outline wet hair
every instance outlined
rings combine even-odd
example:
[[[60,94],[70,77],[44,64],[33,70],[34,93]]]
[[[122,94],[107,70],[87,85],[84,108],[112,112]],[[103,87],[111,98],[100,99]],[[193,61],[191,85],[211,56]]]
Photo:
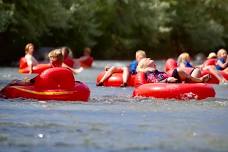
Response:
[[[26,54],[29,50],[29,47],[32,46],[34,47],[35,46],[31,43],[27,43],[29,44],[26,44],[25,48],[25,52]]]
[[[55,58],[59,61],[63,61],[63,56],[61,50],[62,49],[56,49],[52,50],[50,53],[49,51],[48,57],[50,58],[52,58],[50,57]]]

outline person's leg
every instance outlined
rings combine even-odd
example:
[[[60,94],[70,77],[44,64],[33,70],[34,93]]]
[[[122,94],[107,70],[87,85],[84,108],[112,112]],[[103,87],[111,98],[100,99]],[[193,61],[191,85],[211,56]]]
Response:
[[[113,66],[107,70],[101,79],[96,85],[98,86],[102,86],[105,80],[107,80],[117,69],[117,67]]]
[[[201,72],[199,68],[194,68],[190,75],[193,77],[197,78],[201,77]]]
[[[208,66],[204,68],[208,70],[219,80],[220,83],[228,82],[227,81],[223,76],[223,74],[222,76],[218,70],[216,70],[215,66]]]
[[[223,70],[225,73],[228,73],[228,67]]]
[[[126,87],[127,85],[127,83],[129,75],[129,71],[128,67],[124,67],[122,68],[123,72],[123,85],[122,83],[121,87]]]
[[[181,81],[185,81],[188,82],[189,81],[198,83],[203,82],[207,82],[208,81],[210,77],[209,74],[203,76],[198,78],[197,77],[193,77],[190,75],[189,75],[182,70],[178,69],[177,68],[178,75],[181,80]]]

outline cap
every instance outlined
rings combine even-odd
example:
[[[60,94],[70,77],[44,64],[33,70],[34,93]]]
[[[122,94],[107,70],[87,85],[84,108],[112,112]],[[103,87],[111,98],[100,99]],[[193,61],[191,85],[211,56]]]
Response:
[[[207,59],[216,58],[217,56],[215,52],[211,52],[211,54],[210,52],[208,56]]]

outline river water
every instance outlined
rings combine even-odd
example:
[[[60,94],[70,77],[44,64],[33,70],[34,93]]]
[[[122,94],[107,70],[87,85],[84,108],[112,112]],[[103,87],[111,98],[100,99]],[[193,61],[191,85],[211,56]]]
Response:
[[[89,103],[49,102],[26,99],[0,99],[0,152],[28,152],[32,151],[41,152],[79,151],[84,152],[148,152],[152,151],[159,152],[188,152],[192,151],[219,152],[228,152],[228,85],[215,85],[216,97],[204,100],[199,102],[194,100],[188,101],[164,100],[140,98],[131,98],[133,88],[129,87],[125,88],[114,88],[96,87],[95,84],[96,77],[106,64],[115,65],[125,65],[129,62],[107,61],[96,61],[93,68],[84,71],[76,76],[77,80],[85,82],[89,87],[91,91]],[[17,68],[0,68],[0,89],[13,79],[21,79],[24,77],[33,77],[28,75],[22,75],[17,73]],[[164,62],[160,61],[158,63],[160,70]]]

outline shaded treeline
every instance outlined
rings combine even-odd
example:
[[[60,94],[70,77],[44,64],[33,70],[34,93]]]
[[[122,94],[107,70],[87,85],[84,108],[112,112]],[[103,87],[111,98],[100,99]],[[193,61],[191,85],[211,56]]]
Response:
[[[149,55],[155,58],[175,57],[179,53],[185,50],[193,54],[200,52],[208,53],[211,50],[215,50],[220,47],[225,47],[228,42],[228,1],[222,0],[0,0],[0,43],[1,55],[0,64],[7,63],[14,61],[24,54],[24,47],[26,43],[32,42],[38,47],[47,46],[56,47],[66,45],[72,48],[75,56],[78,56],[83,47],[88,46],[92,47],[93,51],[93,56],[97,59],[132,59],[134,52],[138,49],[145,49]]]

